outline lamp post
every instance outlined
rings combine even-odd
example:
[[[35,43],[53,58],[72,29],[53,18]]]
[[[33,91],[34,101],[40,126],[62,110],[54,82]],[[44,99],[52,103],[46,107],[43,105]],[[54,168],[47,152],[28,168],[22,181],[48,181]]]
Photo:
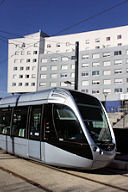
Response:
[[[107,109],[107,105],[106,104],[108,92],[103,92],[105,99],[105,106],[104,104],[106,111]]]

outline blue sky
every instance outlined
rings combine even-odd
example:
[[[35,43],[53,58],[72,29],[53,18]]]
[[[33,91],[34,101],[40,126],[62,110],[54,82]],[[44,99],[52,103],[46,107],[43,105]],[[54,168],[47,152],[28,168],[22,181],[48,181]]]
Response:
[[[116,27],[126,25],[128,25],[128,0],[84,0],[5,0],[0,6],[0,97],[6,95],[7,91],[7,76],[8,54],[8,50],[7,39],[14,38],[18,38],[17,34],[25,35],[31,33],[38,32],[40,29],[46,33],[51,36],[55,34],[61,30],[78,22],[96,14],[115,5],[119,3],[124,2],[125,3],[101,15],[80,24],[58,35],[64,34],[77,33],[94,30],[106,28]],[[15,34],[16,35],[7,34],[7,32]]]

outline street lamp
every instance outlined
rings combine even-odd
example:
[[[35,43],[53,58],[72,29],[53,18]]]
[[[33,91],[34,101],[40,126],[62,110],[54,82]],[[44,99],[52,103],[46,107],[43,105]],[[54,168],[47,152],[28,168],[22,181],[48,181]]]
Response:
[[[106,104],[108,92],[103,92],[105,99],[105,109],[107,110]]]

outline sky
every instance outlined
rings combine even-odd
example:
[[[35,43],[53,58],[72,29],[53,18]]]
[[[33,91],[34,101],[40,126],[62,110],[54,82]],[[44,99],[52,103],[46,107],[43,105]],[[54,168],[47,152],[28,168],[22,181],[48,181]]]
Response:
[[[6,96],[7,94],[8,55],[8,39],[17,38],[19,34],[23,36],[25,35],[37,32],[41,29],[42,31],[46,33],[50,36],[57,35],[62,35],[89,31],[107,28],[117,27],[121,26],[128,25],[128,0],[67,0],[0,0],[0,97]],[[69,26],[68,30],[65,29]],[[79,23],[79,25],[73,25]],[[62,30],[61,34],[59,32]],[[110,11],[103,11],[108,10]]]

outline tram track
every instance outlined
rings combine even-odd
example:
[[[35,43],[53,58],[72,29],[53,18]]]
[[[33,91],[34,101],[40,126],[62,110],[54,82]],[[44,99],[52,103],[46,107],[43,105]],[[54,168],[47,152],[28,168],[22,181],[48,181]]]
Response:
[[[70,176],[76,180],[82,180],[90,183],[91,182],[94,184],[92,185],[99,184],[101,187],[106,188],[110,191],[121,191],[128,192],[128,184],[127,186],[123,185],[120,185],[117,180],[117,183],[112,183],[111,180],[111,175],[112,177],[112,178],[116,179],[117,175],[119,180],[124,180],[124,184],[125,184],[125,180],[127,181],[128,176],[128,172],[121,171],[121,172],[115,169],[109,168],[105,168],[100,170],[94,171],[84,171],[69,169],[60,168],[44,164],[43,164],[40,162],[36,162],[33,160],[27,159],[27,160],[23,158],[23,160],[24,160],[29,163],[29,162],[33,164],[32,166],[35,166],[37,163],[37,165],[39,169],[42,167],[46,168],[48,169],[48,173],[51,173],[50,169],[51,170],[53,170],[55,175],[56,175],[57,172],[64,174]],[[11,170],[6,167],[2,167],[0,164],[0,169],[14,175],[14,176],[18,177],[31,184],[46,192],[55,192],[56,190],[51,188],[50,186],[46,187],[48,186],[43,183],[40,183],[35,180],[32,179],[20,174],[20,172],[14,171]],[[11,158],[9,158],[7,157],[6,159],[12,162],[13,161],[18,157],[12,158],[12,154],[11,156],[9,155]],[[109,176],[110,174],[110,181],[105,179],[104,181],[102,178],[102,176]],[[5,158],[0,159],[3,161],[4,159]],[[20,158],[19,158],[20,160],[22,159]],[[126,181],[126,185],[127,183]]]
[[[57,170],[56,171],[60,172],[76,177],[81,179],[90,181],[94,183],[100,184],[104,186],[110,187],[114,189],[123,191],[128,192],[128,189],[121,187],[108,183],[107,183],[93,179],[84,175],[85,174],[90,174],[90,172],[92,176],[93,175],[93,171],[86,172],[84,171],[78,171],[69,169],[59,168],[45,164],[43,164],[43,166],[44,166],[53,170]],[[115,173],[114,171],[115,169],[108,170],[108,168],[103,169],[108,171],[106,172],[109,173],[114,174],[118,174],[122,177],[128,177],[128,175],[123,175],[116,171]],[[33,161],[34,160],[29,160],[34,163],[40,164],[42,165],[42,163]]]

